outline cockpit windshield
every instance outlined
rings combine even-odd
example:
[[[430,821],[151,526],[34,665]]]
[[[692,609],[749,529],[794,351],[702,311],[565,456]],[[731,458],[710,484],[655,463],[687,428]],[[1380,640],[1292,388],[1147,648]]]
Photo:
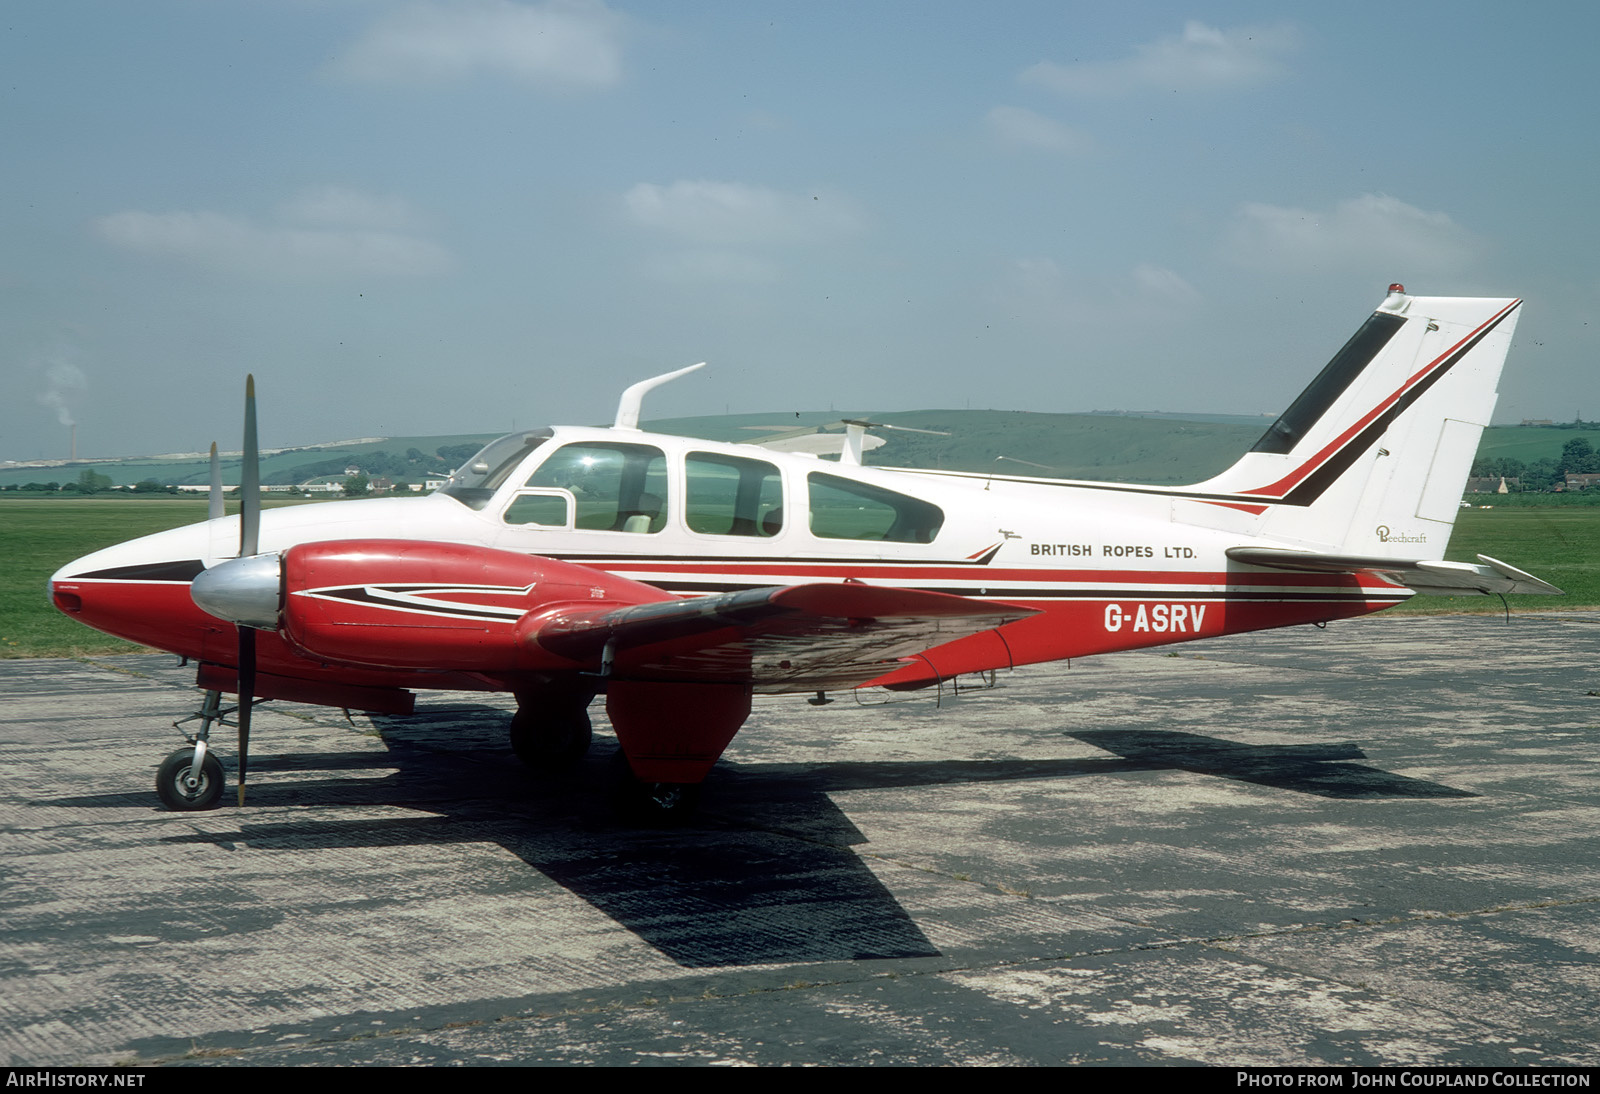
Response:
[[[483,509],[499,487],[534,449],[552,437],[553,431],[547,428],[510,434],[493,441],[459,468],[437,492],[451,497],[474,510]]]

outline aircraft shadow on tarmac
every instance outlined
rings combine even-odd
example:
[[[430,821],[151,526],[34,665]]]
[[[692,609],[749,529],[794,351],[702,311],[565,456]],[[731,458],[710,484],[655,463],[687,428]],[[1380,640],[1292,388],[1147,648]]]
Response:
[[[1329,745],[1248,745],[1185,732],[1148,730],[1073,731],[1069,736],[1123,757],[1129,769],[1178,769],[1330,798],[1349,799],[1376,798],[1476,798],[1475,793],[1343,761],[1367,758],[1355,744]]]
[[[378,820],[239,824],[237,831],[168,836],[165,841],[308,850],[362,846],[402,847],[439,843],[497,843],[682,966],[700,967],[936,956],[939,952],[851,848],[867,840],[828,796],[844,790],[1041,779],[1180,769],[1334,798],[1473,796],[1463,791],[1346,762],[1364,756],[1354,745],[1246,745],[1187,733],[1163,731],[1087,731],[1068,734],[1116,756],[1050,760],[743,764],[723,762],[707,782],[707,812],[687,830],[632,830],[613,820],[606,791],[610,741],[600,739],[592,756],[562,777],[536,778],[525,773],[504,744],[506,710],[477,705],[422,708],[410,718],[373,718],[388,751],[273,755],[268,744],[252,762],[251,803],[264,808],[310,802],[338,805],[402,805],[433,816]],[[349,774],[391,768],[383,778],[349,778]]]

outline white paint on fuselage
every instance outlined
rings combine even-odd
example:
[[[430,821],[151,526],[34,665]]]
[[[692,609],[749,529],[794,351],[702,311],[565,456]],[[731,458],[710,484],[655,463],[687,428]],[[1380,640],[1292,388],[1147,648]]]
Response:
[[[928,566],[965,564],[998,545],[992,560],[946,580],[914,580],[917,585],[987,588],[983,574],[1005,569],[1028,569],[1036,586],[1047,571],[1220,571],[1229,568],[1222,550],[1253,538],[1172,521],[1173,488],[1114,488],[854,466],[761,448],[634,431],[563,427],[530,454],[480,511],[439,493],[422,498],[352,500],[272,509],[262,512],[259,551],[278,551],[300,543],[349,539],[406,539],[462,543],[562,558],[592,558],[606,569],[630,574],[629,560],[656,562],[729,560],[729,581],[778,585],[791,580],[827,580],[814,573],[781,573],[784,562]],[[584,440],[654,445],[666,454],[668,470],[668,523],[657,533],[639,533],[505,524],[501,515],[538,466],[564,445]],[[787,518],[781,531],[770,537],[699,534],[684,523],[684,457],[694,451],[765,460],[781,469]],[[944,521],[934,541],[928,544],[824,538],[811,534],[807,519],[807,475],[812,471],[852,479],[928,501],[944,510]],[[238,554],[239,519],[233,516],[159,533],[95,552],[60,569],[55,580],[112,568],[198,559],[208,567]],[[756,577],[750,566],[765,559],[781,568]],[[905,575],[883,577],[881,584],[908,584]]]

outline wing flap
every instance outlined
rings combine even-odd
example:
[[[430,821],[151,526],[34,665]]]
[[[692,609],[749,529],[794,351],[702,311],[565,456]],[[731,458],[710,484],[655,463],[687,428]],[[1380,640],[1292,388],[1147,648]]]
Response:
[[[1562,590],[1506,563],[1480,554],[1478,564],[1434,560],[1327,554],[1279,548],[1233,547],[1226,550],[1226,555],[1235,561],[1282,570],[1325,573],[1368,573],[1426,595],[1522,594],[1545,595],[1565,595]]]
[[[903,658],[1037,613],[1032,609],[932,592],[846,583],[762,588],[674,601],[555,614],[531,632],[530,639],[544,650],[592,667],[622,679],[749,682],[763,692],[824,690],[851,687],[882,675]]]

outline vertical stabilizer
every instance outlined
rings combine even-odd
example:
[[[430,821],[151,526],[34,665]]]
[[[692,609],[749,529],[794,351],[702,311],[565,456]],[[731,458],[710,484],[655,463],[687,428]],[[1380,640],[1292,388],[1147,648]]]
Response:
[[[1396,284],[1382,304],[1240,462],[1193,490],[1236,500],[1215,503],[1260,515],[1254,533],[1315,549],[1371,556],[1443,556],[1481,433],[1495,406],[1498,378],[1515,328],[1521,300],[1409,296]]]

